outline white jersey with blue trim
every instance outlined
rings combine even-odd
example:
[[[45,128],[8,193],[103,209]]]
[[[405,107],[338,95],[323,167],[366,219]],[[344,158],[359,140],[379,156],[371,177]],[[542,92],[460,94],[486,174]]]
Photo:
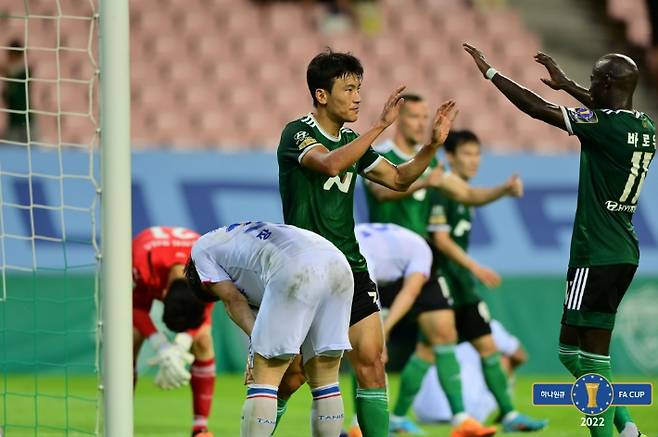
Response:
[[[288,267],[296,267],[305,256],[310,264],[314,258],[309,252],[326,250],[341,254],[336,247],[324,238],[312,232],[289,225],[255,221],[232,224],[209,232],[199,238],[192,248],[191,256],[202,281],[214,283],[230,280],[248,299],[250,304],[259,306],[268,283],[275,274]]]
[[[398,280],[416,272],[421,273],[429,278],[432,265],[432,253],[426,241],[416,233],[396,224],[362,223],[355,226],[355,233],[361,252],[366,259],[371,277],[378,285],[384,285]]]

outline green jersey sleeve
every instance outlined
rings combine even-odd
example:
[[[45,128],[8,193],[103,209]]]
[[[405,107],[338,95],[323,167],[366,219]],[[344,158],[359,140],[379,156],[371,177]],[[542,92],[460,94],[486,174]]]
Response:
[[[369,147],[365,154],[359,159],[358,163],[357,172],[363,176],[376,167],[379,163],[384,158],[377,153],[372,147]]]
[[[312,128],[306,124],[297,122],[291,122],[283,130],[278,148],[278,154],[287,159],[294,160],[300,163],[305,155],[314,148],[322,144],[314,138]]]
[[[430,200],[431,206],[427,229],[430,232],[448,232],[451,230],[450,219],[450,211],[449,202],[446,197],[439,194],[436,190],[432,190]]]
[[[591,110],[585,107],[573,108],[561,107],[567,131],[571,135],[576,135],[584,144],[598,144],[603,143],[605,138],[608,134],[609,115],[599,110]]]

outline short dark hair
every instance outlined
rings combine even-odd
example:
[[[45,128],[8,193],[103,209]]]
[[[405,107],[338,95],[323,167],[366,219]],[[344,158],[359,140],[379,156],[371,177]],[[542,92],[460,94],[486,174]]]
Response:
[[[450,132],[444,143],[444,148],[447,153],[455,153],[455,152],[459,145],[469,142],[476,142],[479,146],[480,141],[476,134],[469,130],[457,130]]]
[[[187,281],[193,294],[200,300],[208,303],[212,302],[216,302],[220,298],[211,294],[203,288],[203,284],[199,276],[194,262],[192,258],[190,257],[187,262],[184,271]]]
[[[335,52],[330,48],[328,48],[314,57],[310,62],[307,68],[307,84],[313,100],[313,104],[316,108],[318,104],[314,93],[318,89],[323,89],[331,92],[332,87],[336,79],[342,78],[350,75],[354,75],[360,79],[363,77],[363,68],[360,60],[350,53]]]
[[[197,328],[203,323],[205,308],[205,304],[196,297],[186,279],[180,279],[173,280],[163,300],[164,307],[163,316],[163,321],[169,330],[176,332],[182,332],[191,329]]]
[[[405,93],[400,96],[404,101],[405,103],[410,102],[414,103],[419,102],[421,102],[425,100],[421,95],[413,93]]]

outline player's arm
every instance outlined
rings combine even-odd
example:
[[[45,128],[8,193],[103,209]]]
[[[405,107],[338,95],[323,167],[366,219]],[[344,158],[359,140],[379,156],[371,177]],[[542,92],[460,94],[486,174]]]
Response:
[[[541,81],[550,87],[555,90],[561,90],[566,92],[587,107],[591,108],[593,103],[589,90],[567,77],[567,76],[554,59],[550,56],[542,52],[538,52],[534,57],[535,61],[544,66],[547,70],[551,78],[541,78]]]
[[[489,288],[495,288],[499,286],[501,281],[500,276],[493,270],[480,265],[472,258],[452,239],[448,230],[435,231],[432,236],[435,246],[450,260],[472,272],[483,284]]]
[[[523,184],[521,179],[516,175],[511,176],[506,182],[498,186],[492,187],[473,187],[461,178],[453,173],[446,173],[443,177],[441,183],[437,188],[447,196],[459,202],[469,206],[482,206],[493,202],[505,196],[520,197],[523,195]]]
[[[229,316],[246,334],[250,336],[255,322],[255,317],[250,307],[246,298],[235,286],[232,281],[228,280],[215,283],[206,284],[208,291],[213,295],[219,298],[224,303],[226,312]]]
[[[445,172],[442,167],[434,168],[427,177],[418,179],[412,183],[406,191],[396,191],[379,184],[366,179],[366,186],[377,200],[382,201],[390,201],[397,200],[409,197],[419,190],[433,187],[438,189],[440,186]]]
[[[479,49],[465,43],[464,42],[463,47],[468,54],[470,54],[482,74],[487,78],[487,72],[494,75],[490,79],[491,81],[505,97],[519,109],[530,116],[567,131],[562,111],[559,106],[545,100],[535,93],[528,89],[520,85],[493,69]]]
[[[438,149],[444,142],[449,132],[453,122],[458,112],[456,108],[454,99],[445,102],[438,108],[433,121],[432,135],[428,144],[424,145],[412,159],[398,166],[394,165],[386,160],[382,160],[371,171],[367,172],[365,176],[370,180],[396,191],[407,191],[410,187],[423,173],[435,156]]]
[[[156,326],[150,316],[150,311],[152,306],[153,298],[149,295],[140,283],[138,282],[133,289],[132,304],[132,314],[133,326],[144,338],[148,338],[157,333],[158,331]]]
[[[330,151],[324,146],[318,143],[311,145],[313,147],[304,154],[300,161],[301,165],[315,171],[332,177],[336,176],[350,167],[360,159],[369,149],[371,145],[384,130],[396,120],[402,103],[401,94],[405,87],[403,86],[396,89],[389,97],[385,105],[379,120],[373,127],[346,145]]]
[[[408,275],[404,278],[402,289],[398,293],[395,298],[383,323],[385,338],[388,339],[391,331],[396,324],[409,312],[428,278],[425,274],[419,272],[415,272]]]

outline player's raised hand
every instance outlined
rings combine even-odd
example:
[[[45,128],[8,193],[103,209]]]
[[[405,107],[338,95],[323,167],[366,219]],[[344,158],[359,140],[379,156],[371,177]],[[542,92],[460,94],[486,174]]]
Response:
[[[442,145],[447,137],[454,121],[459,111],[456,109],[456,102],[453,98],[440,105],[436,112],[433,122],[430,144],[437,147]]]
[[[484,55],[480,50],[473,46],[467,43],[463,43],[463,47],[466,52],[472,57],[476,65],[486,79],[486,73],[491,66],[486,59]]]
[[[387,100],[382,111],[379,122],[383,125],[384,129],[385,128],[391,125],[397,118],[401,107],[405,100],[401,97],[402,93],[406,88],[406,86],[400,86],[395,90],[393,91]]]
[[[556,90],[564,89],[569,83],[569,79],[552,57],[542,52],[538,52],[534,57],[535,61],[546,68],[551,78],[542,78],[540,79],[543,83]]]
[[[501,278],[498,273],[491,269],[487,267],[482,266],[478,266],[474,267],[472,271],[475,277],[479,280],[488,288],[496,288],[500,286],[501,282]]]
[[[516,174],[513,174],[506,182],[507,194],[512,197],[516,197],[518,198],[523,196],[524,192],[524,187],[522,179]]]

